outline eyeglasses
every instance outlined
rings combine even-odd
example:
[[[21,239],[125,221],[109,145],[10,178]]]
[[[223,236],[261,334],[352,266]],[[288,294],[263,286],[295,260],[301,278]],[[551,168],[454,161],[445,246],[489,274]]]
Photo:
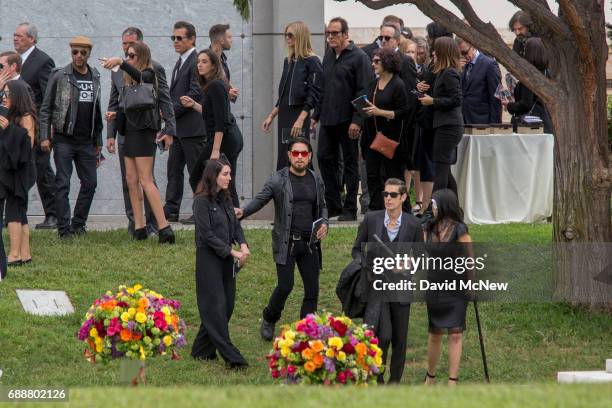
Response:
[[[82,56],[87,56],[89,52],[88,50],[80,49],[82,50],[74,49],[72,51],[72,55],[75,55],[80,54]]]
[[[382,41],[386,41],[386,42],[390,41],[390,40],[395,37],[389,36],[382,36],[382,35],[378,37],[378,40],[382,42]]]
[[[325,36],[328,37],[337,37],[343,33],[342,31],[325,31]]]
[[[136,56],[136,54],[134,53],[128,53],[127,56],[128,59],[134,59]]]
[[[176,41],[180,42],[181,41],[184,39],[188,38],[192,38],[188,36],[177,36],[173,35],[169,37],[173,42]]]
[[[288,32],[284,34],[285,38],[288,39],[292,39],[294,38],[294,34],[290,32]]]
[[[384,198],[390,197],[395,199],[396,198],[401,195],[400,194],[399,192],[391,192],[383,191],[382,194]]]
[[[376,58],[372,60],[372,64],[376,65],[379,64],[380,64],[381,60],[378,58]]]
[[[10,95],[9,91],[0,91],[0,98],[10,97]]]
[[[309,153],[309,151],[293,151],[292,149],[291,153],[292,157],[296,158],[300,157],[304,158],[308,157]]]

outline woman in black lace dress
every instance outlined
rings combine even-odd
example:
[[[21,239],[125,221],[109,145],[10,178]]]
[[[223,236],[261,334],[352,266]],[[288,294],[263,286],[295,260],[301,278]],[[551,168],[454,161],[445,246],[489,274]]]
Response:
[[[449,270],[427,270],[427,280],[431,283],[455,282],[457,290],[428,290],[425,296],[429,321],[428,366],[426,385],[435,384],[436,368],[440,358],[442,335],[448,333],[449,378],[448,385],[456,385],[457,381],[462,349],[462,333],[465,329],[465,320],[468,298],[466,291],[460,289],[460,281],[466,280],[471,277],[472,271],[465,271],[458,268]],[[463,212],[460,207],[457,197],[454,192],[449,189],[442,189],[433,193],[432,202],[433,218],[424,227],[424,238],[428,257],[439,257],[443,259],[469,256],[473,257],[471,246],[471,240],[467,227],[463,222]]]

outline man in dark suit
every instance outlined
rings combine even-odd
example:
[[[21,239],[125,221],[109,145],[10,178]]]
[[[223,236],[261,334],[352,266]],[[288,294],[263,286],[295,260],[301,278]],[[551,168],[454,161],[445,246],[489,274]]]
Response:
[[[125,136],[118,133],[116,126],[116,121],[109,121],[107,124],[107,148],[109,152],[115,153],[115,140],[117,137],[117,145],[119,157],[122,181],[123,196],[126,215],[129,221],[128,226],[129,235],[133,235],[135,226],[132,206],[129,196],[129,192],[125,176],[124,150],[123,152]],[[167,82],[164,68],[156,61],[152,60],[152,64],[156,74],[158,88],[159,102],[159,107],[161,111],[165,126],[160,134],[164,134],[176,136],[176,128],[174,116],[174,111]],[[111,90],[108,107],[108,112],[117,112],[120,106],[120,102],[124,83],[122,71],[119,70],[115,72],[111,72]],[[122,33],[122,45],[124,53],[127,57],[128,48],[136,41],[143,41],[143,33],[138,27],[129,27]],[[146,195],[144,195],[144,199],[146,227],[148,235],[157,233],[157,223]]]
[[[464,124],[482,124],[501,123],[502,119],[502,108],[500,99],[495,97],[495,93],[501,82],[501,74],[499,66],[495,60],[481,53],[469,43],[458,37],[456,40],[465,62],[461,76],[462,93],[463,97],[462,109]]]
[[[385,210],[371,211],[366,214],[360,226],[352,251],[353,260],[361,262],[363,268],[362,273],[366,273],[367,279],[362,280],[368,285],[365,289],[369,293],[364,318],[364,322],[373,328],[379,340],[383,355],[383,364],[387,361],[389,346],[392,345],[392,354],[389,368],[390,374],[389,383],[399,383],[403,373],[405,361],[410,308],[409,297],[391,295],[379,290],[372,273],[372,266],[373,252],[377,257],[382,249],[376,238],[380,239],[389,249],[394,248],[399,243],[403,243],[406,249],[413,248],[419,250],[419,243],[423,242],[423,234],[419,220],[415,217],[402,211],[403,204],[407,199],[407,190],[406,185],[402,180],[391,178],[386,181],[383,194],[384,198]],[[384,383],[382,373],[378,379],[378,383]],[[391,257],[384,250],[383,257]],[[365,244],[368,244],[368,250],[364,252]]]
[[[167,185],[164,210],[167,220],[174,222],[178,220],[184,185],[184,169],[186,164],[190,175],[205,143],[206,132],[202,115],[193,109],[184,107],[180,100],[180,96],[188,96],[196,101],[200,101],[203,95],[197,79],[197,53],[195,48],[196,36],[196,29],[190,22],[180,21],[175,23],[173,33],[171,37],[175,50],[180,56],[172,71],[170,93],[175,115],[177,131],[177,137],[171,147],[168,160],[167,175]],[[193,224],[193,215],[181,222]]]
[[[15,50],[20,54],[22,59],[21,78],[30,85],[34,95],[36,108],[39,111],[42,104],[48,80],[55,65],[53,59],[36,47],[38,36],[38,30],[36,26],[25,21],[17,26],[13,38]],[[42,151],[39,144],[35,149],[35,159],[37,178],[36,182],[45,215],[44,222],[36,225],[35,229],[53,229],[57,227],[57,221],[55,207],[55,175],[50,164],[51,151]]]
[[[394,15],[386,15],[381,24],[380,29],[382,30],[383,26],[388,25],[392,25],[397,28],[400,33],[404,30],[408,33],[412,34],[410,30],[403,27],[404,23],[402,19]],[[361,48],[368,56],[371,60],[375,51],[383,46],[381,37],[379,36],[371,43]]]

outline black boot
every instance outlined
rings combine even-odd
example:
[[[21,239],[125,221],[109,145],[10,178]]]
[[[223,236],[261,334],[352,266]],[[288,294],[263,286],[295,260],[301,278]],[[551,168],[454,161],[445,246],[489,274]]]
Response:
[[[262,321],[260,331],[261,336],[264,340],[268,341],[272,341],[273,337],[274,337],[275,327],[275,323],[268,322],[265,318],[262,318]]]
[[[142,228],[134,230],[133,237],[133,239],[138,241],[142,240],[146,240],[148,237],[147,231],[146,228]]]
[[[174,244],[175,242],[175,236],[173,231],[170,225],[168,225],[168,226],[158,231],[159,237],[159,242],[160,244],[165,243]]]

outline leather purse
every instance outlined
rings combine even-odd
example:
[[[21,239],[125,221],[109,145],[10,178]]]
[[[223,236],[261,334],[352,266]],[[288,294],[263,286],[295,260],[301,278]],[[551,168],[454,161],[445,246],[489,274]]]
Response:
[[[394,156],[396,150],[400,143],[394,140],[387,137],[381,132],[377,129],[377,118],[375,115],[374,120],[374,124],[376,132],[375,138],[372,142],[369,147],[373,150],[378,152],[386,157],[391,160]],[[378,86],[378,81],[374,91],[373,99],[373,103],[375,106],[376,93]]]
[[[124,89],[123,102],[124,110],[127,112],[141,112],[151,110],[157,108],[157,92],[155,84],[142,82],[142,76],[141,78],[141,82],[131,86],[125,86]]]

